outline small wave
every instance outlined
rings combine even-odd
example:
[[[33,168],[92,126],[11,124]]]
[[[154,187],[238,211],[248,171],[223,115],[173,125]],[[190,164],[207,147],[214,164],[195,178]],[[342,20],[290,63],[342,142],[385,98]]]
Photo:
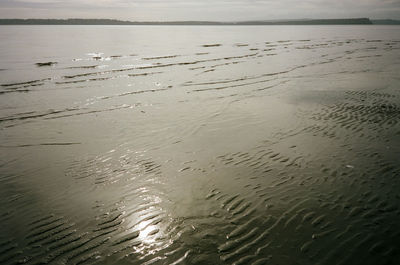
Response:
[[[36,66],[40,67],[49,66],[53,66],[57,64],[59,62],[38,62],[40,63],[36,63],[35,62]]]
[[[223,45],[221,44],[217,44],[219,43],[215,44],[203,44],[202,47],[218,47]]]

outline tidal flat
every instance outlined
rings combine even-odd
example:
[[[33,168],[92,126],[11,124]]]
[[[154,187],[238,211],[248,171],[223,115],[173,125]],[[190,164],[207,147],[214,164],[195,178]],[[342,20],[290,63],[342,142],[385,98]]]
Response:
[[[0,264],[333,264],[400,264],[400,26],[342,26],[0,26],[0,224]]]

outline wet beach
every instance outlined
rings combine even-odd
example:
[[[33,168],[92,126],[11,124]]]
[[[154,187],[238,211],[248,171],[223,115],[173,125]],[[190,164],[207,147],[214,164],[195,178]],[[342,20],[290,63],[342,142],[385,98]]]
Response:
[[[400,26],[360,26],[0,26],[0,210],[0,264],[391,264],[400,264],[400,43]]]

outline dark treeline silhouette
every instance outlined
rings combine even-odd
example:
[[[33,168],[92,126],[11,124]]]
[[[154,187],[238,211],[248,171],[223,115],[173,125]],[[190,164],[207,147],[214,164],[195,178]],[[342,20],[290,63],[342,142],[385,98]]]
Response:
[[[368,18],[350,18],[346,19],[313,19],[269,21],[265,20],[253,21],[231,22],[200,21],[189,21],[145,22],[124,21],[111,19],[0,19],[0,25],[354,25],[377,24],[400,24],[398,20],[374,20],[372,21]]]
[[[369,18],[351,18],[347,19],[312,19],[294,20],[290,20],[282,21],[284,20],[276,21],[257,21],[239,22],[236,24],[245,25],[335,25],[368,24],[372,24],[372,23]]]
[[[400,25],[400,20],[385,19],[381,19],[379,20],[371,20],[372,23],[378,25]]]

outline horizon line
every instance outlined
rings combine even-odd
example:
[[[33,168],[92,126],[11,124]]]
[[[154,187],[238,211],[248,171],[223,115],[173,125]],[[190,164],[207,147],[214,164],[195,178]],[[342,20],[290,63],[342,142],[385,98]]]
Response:
[[[400,25],[400,20],[390,19],[371,19],[367,17],[359,17],[357,18],[322,18],[314,19],[310,18],[286,19],[262,20],[225,21],[189,20],[177,21],[135,21],[101,18],[62,18],[58,19],[46,18],[28,18],[24,19],[16,18],[10,18],[4,19],[0,18],[0,25],[377,25],[381,24],[386,25]]]

